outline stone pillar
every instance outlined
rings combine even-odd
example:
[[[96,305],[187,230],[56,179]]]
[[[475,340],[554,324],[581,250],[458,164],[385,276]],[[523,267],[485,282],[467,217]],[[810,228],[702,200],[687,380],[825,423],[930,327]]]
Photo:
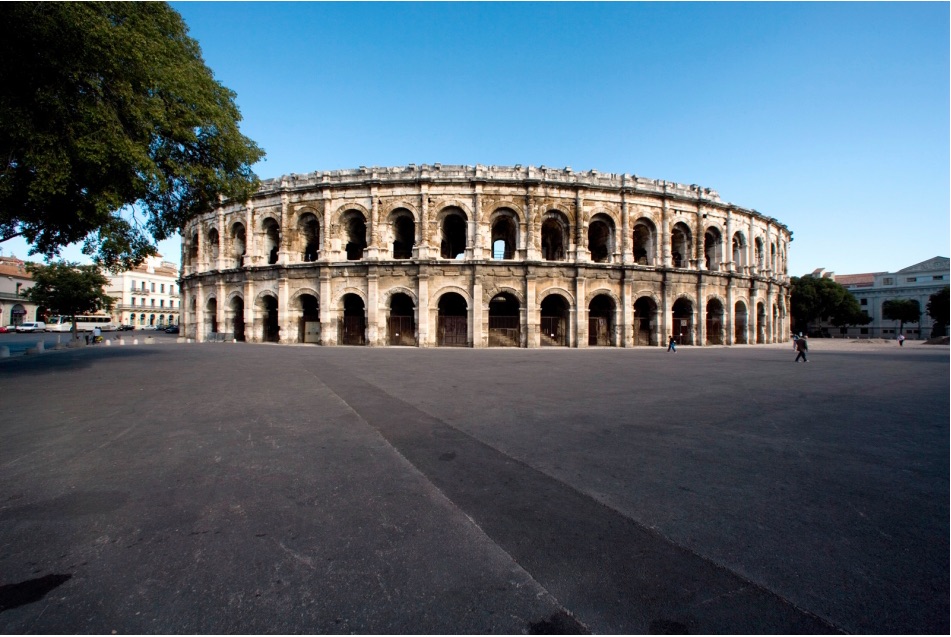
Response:
[[[727,210],[726,233],[727,236],[724,239],[724,256],[723,261],[724,269],[729,272],[734,272],[736,269],[733,259],[733,251],[732,247],[733,237],[732,215],[733,209],[731,207]]]
[[[667,282],[665,274],[661,284],[661,305],[658,309],[659,314],[658,321],[660,325],[662,338],[657,342],[666,346],[670,337],[673,333],[672,304],[670,297],[669,286]]]
[[[205,300],[202,282],[199,278],[194,288],[195,305],[196,342],[204,342],[207,336],[205,322]]]
[[[633,347],[633,336],[634,332],[633,319],[633,283],[630,271],[622,270],[620,297],[621,308],[620,309],[621,327],[620,331],[621,347]]]
[[[294,316],[289,305],[289,287],[286,272],[281,268],[281,274],[278,280],[278,312],[279,342],[284,344],[297,342],[297,330],[293,329]]]
[[[279,230],[278,265],[284,266],[289,263],[290,255],[290,238],[291,234],[288,230],[290,213],[289,208],[289,197],[285,191],[281,196],[281,216]],[[282,183],[282,188],[286,186],[286,179]],[[281,311],[281,307],[279,307],[279,312]],[[283,334],[281,338],[283,341]]]
[[[257,331],[260,326],[256,320],[255,309],[255,296],[256,290],[252,280],[246,279],[245,284],[244,307],[245,335],[246,342],[258,342],[261,340]]]
[[[474,213],[473,225],[474,223],[472,242],[472,258],[478,260],[485,259],[484,252],[483,239],[481,230],[482,224],[482,184],[476,184],[474,198]]]
[[[418,344],[421,347],[431,347],[436,344],[433,336],[435,333],[435,327],[432,323],[432,317],[430,316],[429,293],[429,274],[422,271],[425,266],[421,265],[419,273],[417,277],[417,295],[418,299],[417,316]]]
[[[671,242],[669,216],[669,203],[666,197],[666,183],[664,187],[665,193],[662,208],[661,229],[660,227],[661,241],[661,265],[666,268],[670,268],[672,259],[671,248]]]
[[[329,261],[333,260],[333,247],[330,235],[331,221],[330,217],[331,213],[332,203],[329,193],[322,191],[322,224],[320,238],[320,261]]]
[[[430,242],[432,241],[429,219],[428,188],[426,184],[420,185],[420,216],[419,231],[420,237],[417,248],[417,258],[423,260],[438,256],[440,247],[437,245],[434,249]]]
[[[576,230],[576,240],[575,261],[578,263],[590,262],[590,255],[587,246],[586,237],[587,225],[584,212],[584,202],[580,190],[576,192],[575,208]]]
[[[226,316],[227,305],[225,297],[226,293],[225,284],[223,280],[219,279],[216,286],[216,296],[217,300],[216,307],[216,320],[219,332],[223,332],[227,331]]]
[[[333,309],[331,278],[329,268],[322,268],[319,277],[319,316],[321,327],[321,345],[337,345],[336,319],[336,313]]]
[[[697,317],[695,321],[695,345],[702,346],[706,345],[706,321],[707,313],[706,290],[707,287],[703,278],[704,274],[698,274],[697,293],[697,302],[695,312]]]
[[[225,227],[225,220],[223,208],[219,206],[217,213],[218,241],[219,243],[217,253],[218,255],[216,260],[215,269],[219,271],[228,267],[225,263],[225,249],[227,234]]]
[[[588,314],[588,309],[585,301],[586,289],[586,276],[580,271],[576,272],[575,286],[576,310],[575,317],[574,334],[576,347],[584,348],[588,347],[588,326],[587,322]]]
[[[536,282],[537,276],[533,270],[529,268],[525,277],[525,287],[524,294],[525,298],[524,319],[524,326],[523,331],[526,335],[526,340],[524,346],[530,348],[536,348],[540,347],[540,312],[536,302]]]
[[[385,248],[382,244],[381,239],[381,226],[379,218],[380,211],[378,201],[377,186],[373,185],[370,188],[370,217],[368,221],[367,235],[368,239],[368,246],[365,252],[365,260],[374,261],[379,260],[382,250],[385,254]]]
[[[482,348],[487,347],[488,343],[487,333],[483,326],[483,288],[482,277],[480,273],[473,269],[473,275],[471,291],[472,300],[471,304],[469,326],[472,347],[477,348]]]
[[[734,296],[735,286],[732,277],[727,288],[727,293],[726,300],[727,306],[724,310],[724,325],[725,337],[724,342],[728,345],[735,345],[735,303]]]
[[[379,279],[376,267],[371,265],[368,269],[367,278],[367,303],[366,307],[367,315],[367,343],[371,346],[377,346],[382,345],[382,341],[380,337],[379,294]]]
[[[621,263],[626,265],[633,263],[632,235],[629,208],[626,196],[626,190],[621,189],[621,227],[620,231],[621,235]],[[622,176],[622,180],[626,179],[626,176]]]

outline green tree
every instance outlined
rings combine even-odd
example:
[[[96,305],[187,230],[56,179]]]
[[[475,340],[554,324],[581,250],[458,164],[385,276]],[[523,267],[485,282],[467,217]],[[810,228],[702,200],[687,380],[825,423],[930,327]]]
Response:
[[[47,308],[51,313],[71,317],[73,339],[77,334],[75,315],[111,310],[114,298],[106,295],[103,288],[110,282],[96,265],[80,265],[68,262],[54,262],[47,265],[28,263],[26,268],[33,278],[34,286],[22,292],[21,296],[38,305]]]
[[[903,333],[905,323],[916,323],[920,321],[921,309],[918,301],[909,299],[894,299],[884,301],[882,305],[882,315],[885,320],[896,320],[900,322],[899,333]]]
[[[806,276],[804,277],[791,277],[791,313],[796,331],[808,332],[810,323],[827,320],[839,327],[850,325],[864,325],[870,323],[870,318],[863,312],[857,300],[845,287],[831,279]]]
[[[926,312],[932,319],[934,323],[931,337],[937,337],[944,336],[946,332],[946,327],[949,323],[949,313],[951,313],[949,309],[949,286],[945,286],[943,289],[931,295],[930,296],[926,306]]]
[[[240,113],[234,102],[235,94],[217,82],[202,58],[198,43],[188,36],[182,17],[165,3],[87,2],[19,2],[0,5],[0,148],[0,242],[21,235],[31,244],[31,252],[51,259],[67,244],[84,240],[84,252],[110,268],[129,268],[156,252],[154,243],[180,231],[188,220],[209,209],[221,196],[245,199],[259,184],[250,166],[265,155],[257,145],[239,132]]]

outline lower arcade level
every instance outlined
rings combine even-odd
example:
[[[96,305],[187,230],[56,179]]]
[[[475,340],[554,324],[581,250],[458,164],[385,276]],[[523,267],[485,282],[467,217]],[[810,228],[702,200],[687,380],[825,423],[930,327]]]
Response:
[[[666,346],[671,336],[682,345],[764,344],[785,340],[788,335],[788,287],[768,279],[729,273],[595,266],[531,267],[465,263],[433,266],[344,265],[291,267],[278,266],[190,275],[182,279],[183,308],[182,337],[198,341],[216,340],[331,345],[447,347],[511,347]]]

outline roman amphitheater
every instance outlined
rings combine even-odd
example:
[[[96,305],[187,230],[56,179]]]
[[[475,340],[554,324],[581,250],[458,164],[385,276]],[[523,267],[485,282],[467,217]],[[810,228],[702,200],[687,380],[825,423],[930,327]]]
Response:
[[[785,339],[788,331],[789,283],[786,264],[791,231],[776,219],[723,201],[711,189],[634,176],[542,167],[448,166],[435,164],[318,172],[264,181],[250,201],[224,201],[214,210],[192,221],[183,232],[183,336],[188,339],[320,344],[324,345],[510,347],[666,346],[669,335],[688,345],[769,343]]]

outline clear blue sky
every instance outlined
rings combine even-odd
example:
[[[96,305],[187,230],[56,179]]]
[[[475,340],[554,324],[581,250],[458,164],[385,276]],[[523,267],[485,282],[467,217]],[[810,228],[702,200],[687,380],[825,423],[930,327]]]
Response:
[[[800,276],[820,266],[841,274],[896,270],[937,255],[949,256],[949,155],[951,151],[949,92],[949,3],[603,3],[408,3],[175,3],[219,81],[236,92],[244,132],[265,149],[268,157],[254,168],[262,178],[321,170],[415,163],[537,165],[633,174],[714,188],[722,199],[772,215],[794,231],[789,273]],[[177,261],[178,243],[161,246],[166,256]]]

